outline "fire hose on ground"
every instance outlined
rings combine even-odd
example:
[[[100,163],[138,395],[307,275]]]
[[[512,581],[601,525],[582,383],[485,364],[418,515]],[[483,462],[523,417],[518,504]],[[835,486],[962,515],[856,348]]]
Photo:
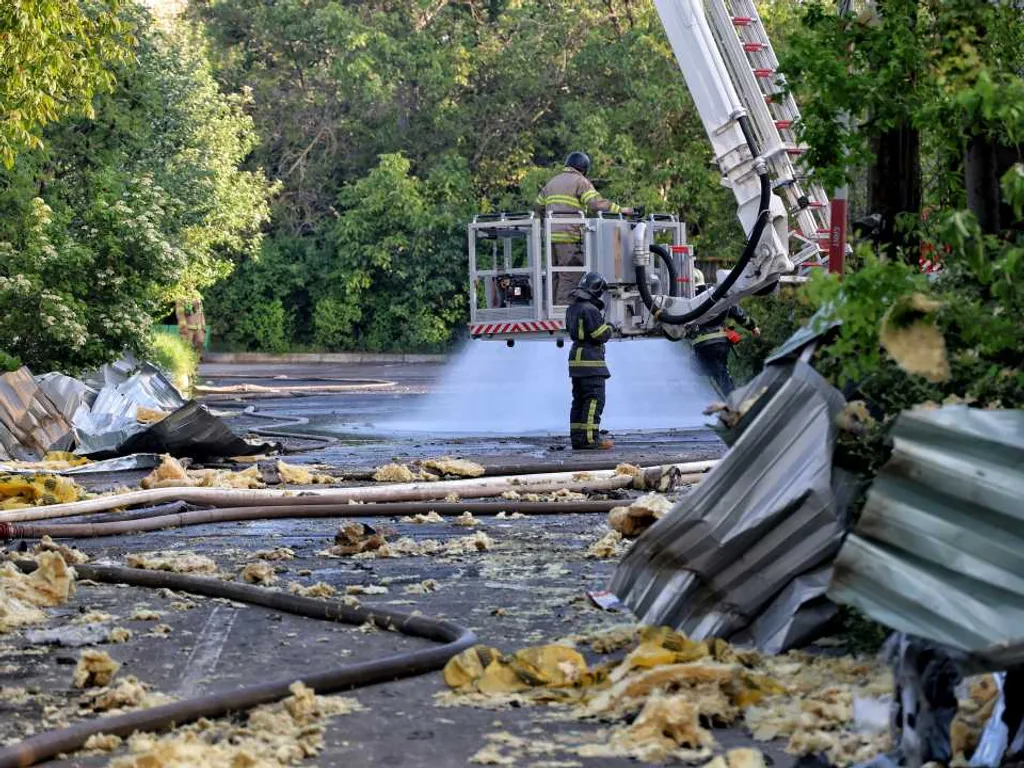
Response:
[[[632,474],[620,474],[616,470],[578,471],[540,474],[343,488],[288,490],[268,489],[252,490],[193,487],[174,487],[144,490],[61,504],[0,512],[0,524],[71,517],[136,505],[151,505],[179,501],[223,507],[254,507],[333,504],[443,500],[451,494],[466,498],[494,498],[513,490],[520,494],[553,492],[563,489],[580,492],[616,490],[633,486],[637,479]],[[673,475],[678,482],[698,482],[718,461],[706,461],[643,468],[643,487],[656,488],[664,476]]]
[[[465,512],[483,516],[493,516],[502,511],[530,516],[560,514],[606,513],[615,507],[624,505],[622,501],[552,502],[531,502],[511,501],[499,503],[401,503],[304,505],[301,498],[295,498],[295,504],[287,506],[241,507],[203,509],[169,514],[160,511],[154,516],[103,522],[42,524],[0,523],[0,541],[23,538],[32,539],[48,536],[52,538],[90,538],[141,533],[166,529],[208,524],[260,520],[300,518],[304,519],[384,517],[433,513],[443,516],[458,515]]]
[[[469,629],[448,621],[382,608],[353,607],[339,601],[309,598],[252,586],[166,572],[102,566],[75,565],[78,576],[92,581],[157,589],[163,588],[216,598],[223,598],[309,618],[360,625],[370,622],[381,628],[437,642],[443,645],[345,665],[301,675],[297,679],[318,693],[325,694],[414,676],[441,669],[449,659],[476,642],[476,635]],[[284,698],[297,677],[290,677],[77,724],[60,730],[45,732],[0,749],[0,768],[20,768],[81,748],[90,736],[101,733],[126,737],[137,731],[155,731],[197,720],[245,710]],[[36,568],[35,562],[18,562],[19,567],[28,573]]]

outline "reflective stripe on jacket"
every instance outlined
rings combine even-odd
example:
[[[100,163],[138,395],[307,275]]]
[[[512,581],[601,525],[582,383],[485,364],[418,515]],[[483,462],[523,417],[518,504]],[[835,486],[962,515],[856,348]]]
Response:
[[[689,333],[687,337],[693,347],[729,342],[724,326],[728,320],[733,320],[746,329],[751,330],[756,327],[756,323],[750,315],[736,304],[724,313],[717,316],[710,321],[698,326]]]
[[[564,168],[562,172],[553,177],[541,190],[535,201],[535,207],[539,216],[546,213],[561,214],[573,214],[590,211],[601,211],[617,214],[622,210],[620,206],[603,198],[597,191],[587,177],[574,168]],[[580,225],[553,223],[551,242],[582,242],[582,233]]]
[[[605,322],[600,310],[589,300],[584,298],[577,298],[566,310],[565,324],[569,335],[573,342],[569,355],[569,377],[599,376],[605,378],[610,376],[605,360],[605,344],[612,336],[611,326]]]

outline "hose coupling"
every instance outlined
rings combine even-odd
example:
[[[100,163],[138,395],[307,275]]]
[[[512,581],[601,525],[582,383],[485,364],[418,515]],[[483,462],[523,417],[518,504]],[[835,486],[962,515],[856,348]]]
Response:
[[[767,162],[763,156],[757,156],[753,162],[753,168],[758,177],[767,174],[768,170]]]
[[[18,538],[22,538],[20,528],[22,527],[15,524],[4,522],[0,522],[0,541],[6,541]]]
[[[643,222],[638,222],[633,230],[633,263],[634,267],[649,267],[651,264],[651,254],[648,246],[646,242],[646,233],[647,225]]]

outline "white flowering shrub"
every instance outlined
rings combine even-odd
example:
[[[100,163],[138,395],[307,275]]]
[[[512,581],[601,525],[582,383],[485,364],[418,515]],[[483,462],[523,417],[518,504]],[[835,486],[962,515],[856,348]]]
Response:
[[[20,153],[11,169],[0,169],[0,368],[11,367],[14,357],[38,371],[57,369],[73,372],[106,362],[128,349],[144,349],[152,322],[177,296],[203,289],[228,274],[239,259],[255,251],[268,211],[268,199],[273,190],[262,172],[240,167],[256,142],[251,120],[244,113],[245,97],[222,94],[211,76],[202,43],[186,28],[155,30],[147,14],[133,6],[126,21],[136,25],[135,62],[122,68],[114,93],[96,99],[93,118],[58,121],[46,131],[44,149]]]

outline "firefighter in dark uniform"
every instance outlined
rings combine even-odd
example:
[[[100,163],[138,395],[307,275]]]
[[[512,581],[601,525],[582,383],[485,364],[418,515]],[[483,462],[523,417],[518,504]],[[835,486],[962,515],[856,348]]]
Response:
[[[601,275],[591,272],[585,274],[571,294],[572,304],[567,308],[565,320],[567,332],[573,342],[569,355],[569,373],[572,384],[572,405],[570,415],[570,434],[572,446],[575,450],[596,449],[605,450],[613,447],[612,441],[602,435],[599,427],[605,402],[606,379],[610,376],[605,360],[605,344],[612,336],[612,327],[605,322],[602,312],[605,305],[601,297],[608,285]]]
[[[536,214],[543,217],[545,213],[571,214],[589,211],[600,211],[616,214],[631,215],[633,210],[604,199],[587,177],[591,166],[590,158],[586,153],[575,151],[568,155],[563,170],[555,176],[542,188],[535,201]],[[584,267],[583,238],[580,224],[567,223],[553,224],[551,233],[552,265],[562,267]],[[554,273],[552,284],[553,305],[569,305],[577,278],[571,273]]]
[[[729,310],[698,326],[689,333],[687,337],[706,376],[708,376],[722,397],[728,396],[735,387],[728,370],[728,358],[732,345],[739,341],[739,335],[734,331],[724,326],[731,319],[752,333],[755,337],[760,336],[760,331],[754,319],[737,305],[733,305]],[[697,294],[704,292],[708,288],[701,270],[693,269],[693,279]]]

